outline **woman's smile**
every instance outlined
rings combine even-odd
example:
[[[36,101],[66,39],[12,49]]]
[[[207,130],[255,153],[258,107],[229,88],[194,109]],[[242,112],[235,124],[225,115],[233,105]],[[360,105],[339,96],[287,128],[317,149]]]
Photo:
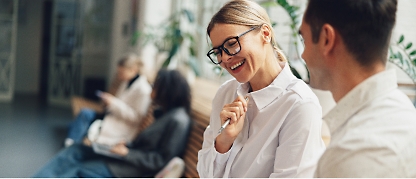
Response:
[[[245,59],[235,64],[228,68],[234,73],[239,73],[237,72],[241,71],[242,68],[241,67],[245,64],[246,60]]]
[[[236,64],[229,68],[232,70],[234,70],[239,67],[243,64],[245,63],[245,58],[244,60]]]

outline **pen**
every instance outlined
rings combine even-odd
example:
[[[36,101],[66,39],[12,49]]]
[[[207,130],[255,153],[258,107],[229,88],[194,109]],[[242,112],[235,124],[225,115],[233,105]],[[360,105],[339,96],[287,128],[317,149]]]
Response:
[[[219,135],[229,124],[231,119],[229,117],[221,127],[218,132]],[[247,97],[246,95],[245,100],[248,101],[248,96]]]

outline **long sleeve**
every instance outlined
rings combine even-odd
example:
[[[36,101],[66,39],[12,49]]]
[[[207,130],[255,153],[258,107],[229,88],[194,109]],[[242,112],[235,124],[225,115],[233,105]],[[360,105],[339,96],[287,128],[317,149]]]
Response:
[[[191,123],[189,116],[184,112],[177,112],[173,114],[167,114],[166,118],[159,119],[140,134],[138,138],[134,141],[129,149],[129,153],[123,159],[124,161],[134,165],[137,170],[156,173],[168,163],[173,157],[182,155],[185,149],[189,134]]]
[[[221,126],[219,117],[220,111],[225,101],[232,101],[235,94],[234,90],[225,90],[229,87],[222,86],[218,91],[219,91],[214,98],[212,104],[212,110],[210,118],[210,124],[204,132],[204,140],[202,145],[202,149],[198,153],[198,157],[197,170],[201,178],[214,178],[223,177],[224,175],[226,163],[228,159],[230,154],[229,152],[222,154],[217,152],[214,146],[215,139],[217,135],[218,130]],[[237,83],[235,83],[234,86],[235,87]]]
[[[135,95],[130,97],[136,101],[130,105],[118,98],[115,98],[111,105],[108,107],[108,111],[118,119],[123,120],[134,122],[146,115],[146,111],[151,101],[149,94],[141,92],[142,91],[137,90]]]
[[[321,125],[321,110],[318,104],[316,104],[310,101],[307,101],[296,105],[288,115],[289,120],[286,120],[283,124],[280,132],[279,133],[279,145],[276,150],[274,165],[274,170],[270,177],[280,178],[283,177],[307,177],[305,178],[313,177],[319,157],[325,151],[325,145],[322,140],[320,135]]]
[[[209,125],[204,133],[204,140],[202,148],[198,153],[198,157],[197,170],[201,178],[219,178],[224,176],[226,164],[230,154],[230,152],[228,152],[224,154],[218,153],[214,147],[214,144],[215,138],[212,137],[214,133],[212,133],[216,130],[212,130]]]
[[[151,102],[150,97],[151,91],[151,87],[144,76],[141,76],[131,84],[129,88],[125,87],[128,85],[126,82],[122,83],[119,90],[116,95],[117,99],[114,100],[107,108],[109,113],[105,117],[102,124],[100,133],[96,141],[96,142],[111,145],[113,145],[122,141],[131,142],[136,136],[139,131],[138,127],[143,118],[146,114],[148,108]]]
[[[118,119],[132,122],[136,122],[141,119],[141,117],[146,115],[147,109],[151,102],[150,96],[151,90],[150,84],[149,84],[144,76],[141,76],[137,81],[133,83],[129,89],[120,89],[117,96],[108,107],[107,110],[114,116]]]

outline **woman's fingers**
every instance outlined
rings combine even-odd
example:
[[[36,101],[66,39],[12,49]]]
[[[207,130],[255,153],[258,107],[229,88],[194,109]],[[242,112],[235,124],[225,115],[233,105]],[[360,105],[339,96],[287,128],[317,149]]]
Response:
[[[242,96],[238,96],[235,101],[237,101],[241,102],[242,106],[244,110],[242,111],[246,112],[247,111],[248,101],[248,96],[244,97]]]
[[[237,120],[237,116],[236,111],[230,111],[230,108],[226,108],[228,109],[223,109],[223,110],[220,115],[220,117],[222,120],[222,124],[223,124],[229,119],[230,119],[230,123],[235,123],[233,122]]]
[[[216,139],[216,143],[215,145],[218,151],[225,151],[229,150],[230,147],[235,139],[241,131],[244,125],[244,119],[245,113],[247,110],[247,103],[245,99],[241,96],[238,96],[234,101],[229,104],[224,105],[223,109],[220,113],[221,125],[225,125],[223,124],[229,119],[230,119],[230,123],[229,124],[224,130],[222,133],[220,133]]]
[[[230,124],[237,122],[238,118],[239,120],[247,110],[247,102],[242,96],[238,96],[233,102],[224,106],[220,116],[223,121],[222,123],[223,123],[229,118],[231,119]]]

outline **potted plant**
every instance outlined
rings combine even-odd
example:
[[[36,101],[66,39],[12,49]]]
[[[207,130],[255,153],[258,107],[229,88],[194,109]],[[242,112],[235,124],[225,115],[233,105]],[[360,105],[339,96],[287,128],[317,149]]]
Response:
[[[171,65],[174,60],[174,58],[180,56],[176,61],[180,64],[177,66],[184,65],[190,68],[196,76],[200,76],[200,71],[197,64],[195,45],[195,34],[183,27],[187,25],[190,26],[194,25],[195,19],[194,14],[190,11],[186,9],[183,9],[179,11],[174,13],[167,19],[158,25],[155,26],[147,25],[143,31],[136,31],[133,35],[131,43],[132,45],[136,45],[138,40],[141,38],[142,46],[150,43],[154,44],[157,49],[159,54],[166,54],[166,58],[162,59],[161,67],[167,67]],[[179,55],[182,50],[186,52],[186,54],[181,56]]]

